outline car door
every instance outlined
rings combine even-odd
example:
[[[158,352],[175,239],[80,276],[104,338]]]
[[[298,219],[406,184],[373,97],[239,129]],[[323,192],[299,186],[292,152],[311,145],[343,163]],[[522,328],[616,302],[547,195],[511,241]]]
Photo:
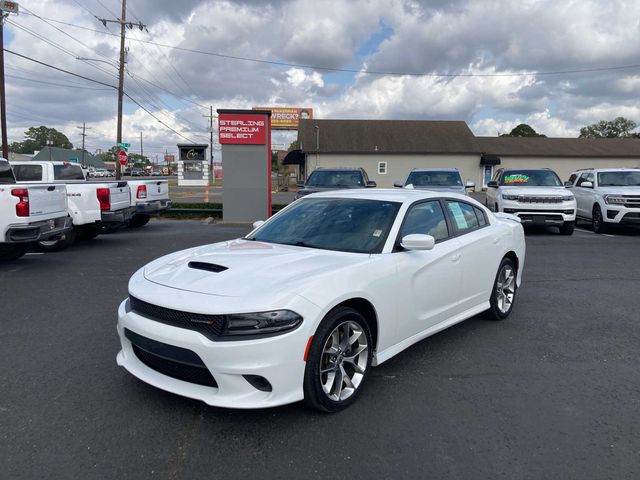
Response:
[[[398,270],[398,299],[399,311],[398,334],[400,341],[424,331],[454,316],[458,311],[458,286],[461,280],[459,241],[451,236],[442,205],[438,199],[415,203],[409,208],[405,217],[396,242],[395,256]],[[416,233],[432,235],[437,242],[432,250],[418,251],[403,250],[400,245],[402,238],[407,235]]]
[[[497,198],[499,194],[499,188],[493,187],[488,187],[486,193],[486,206],[492,210],[496,211],[495,205],[498,203]],[[496,181],[499,185],[501,180],[501,176],[504,169],[498,169],[494,175],[492,181]]]
[[[594,202],[594,189],[581,186],[584,182],[590,182],[593,184],[595,181],[595,175],[591,172],[583,172],[578,179],[575,185],[577,185],[572,190],[576,199],[577,207],[577,215],[581,217],[590,219],[592,215],[592,209]]]
[[[445,211],[449,218],[453,233],[460,245],[460,266],[462,274],[462,281],[456,288],[460,306],[460,311],[465,311],[481,305],[489,300],[491,291],[496,273],[501,260],[502,244],[505,240],[502,230],[490,224],[484,210],[466,202],[454,199],[447,199]]]

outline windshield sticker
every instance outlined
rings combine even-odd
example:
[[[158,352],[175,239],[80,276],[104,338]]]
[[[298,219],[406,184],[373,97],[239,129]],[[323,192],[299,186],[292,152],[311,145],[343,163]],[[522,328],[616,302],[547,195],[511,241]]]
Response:
[[[513,175],[509,175],[505,176],[503,182],[506,184],[524,183],[528,183],[530,177],[526,175],[519,174],[515,174]]]
[[[375,229],[373,233],[373,237],[380,237],[383,232],[383,231],[379,229]]]
[[[458,203],[448,203],[449,209],[453,215],[458,229],[464,229],[468,228],[468,224],[460,206]]]

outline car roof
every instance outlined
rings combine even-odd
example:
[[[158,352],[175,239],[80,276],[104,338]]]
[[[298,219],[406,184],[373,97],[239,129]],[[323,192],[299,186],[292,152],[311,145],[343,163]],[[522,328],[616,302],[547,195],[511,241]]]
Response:
[[[589,168],[576,170],[574,173],[583,172],[587,172],[591,171],[596,172],[606,172],[629,171],[640,171],[640,167],[635,168],[633,167],[622,167],[618,168]]]
[[[423,199],[448,197],[446,198],[451,198],[462,199],[466,201],[471,200],[468,196],[451,192],[437,192],[426,190],[422,190],[402,188],[385,189],[369,188],[364,188],[360,189],[336,190],[311,194],[304,197],[302,199],[313,198],[337,198],[358,199],[388,201],[405,203],[406,202],[412,202]]]
[[[364,169],[361,167],[316,167],[311,173],[315,171],[361,171]]]

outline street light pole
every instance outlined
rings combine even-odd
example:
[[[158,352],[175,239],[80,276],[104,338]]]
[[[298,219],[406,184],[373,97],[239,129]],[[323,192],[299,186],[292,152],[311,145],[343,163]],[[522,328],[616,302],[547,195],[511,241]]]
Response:
[[[122,143],[122,121],[124,74],[125,49],[126,7],[126,0],[122,0],[122,11],[120,20],[121,30],[119,66],[118,89],[118,102],[117,106],[118,110],[117,115],[117,142],[118,144]],[[116,179],[121,179],[122,173],[120,162],[116,160]]]
[[[1,117],[0,121],[1,125],[2,157],[9,160],[9,150],[7,133],[6,110],[5,80],[4,67],[4,52],[3,31],[4,19],[9,15],[2,12],[0,20],[0,117]]]

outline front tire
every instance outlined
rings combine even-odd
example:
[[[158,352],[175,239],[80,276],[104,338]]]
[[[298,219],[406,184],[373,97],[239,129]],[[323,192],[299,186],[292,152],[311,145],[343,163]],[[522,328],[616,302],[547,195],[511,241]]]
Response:
[[[101,233],[101,229],[100,225],[94,224],[90,224],[86,225],[79,226],[76,234],[78,239],[83,240],[91,240],[97,236]]]
[[[373,344],[369,326],[365,318],[358,311],[348,307],[337,307],[323,319],[314,336],[308,353],[304,379],[304,400],[307,405],[322,412],[337,412],[351,405],[356,399],[369,372],[373,349]]]
[[[605,233],[606,229],[605,223],[603,217],[601,209],[599,205],[595,205],[593,209],[592,216],[592,227],[594,232],[598,234]]]
[[[23,256],[28,250],[28,244],[24,243],[2,243],[0,246],[0,261],[10,261],[15,260]]]
[[[560,227],[559,228],[560,234],[565,235],[572,235],[574,231],[575,226],[575,222],[566,222]]]
[[[490,299],[490,307],[487,313],[487,317],[492,320],[504,320],[510,315],[515,301],[517,287],[516,282],[517,272],[512,260],[505,256],[501,262],[494,283]]]

